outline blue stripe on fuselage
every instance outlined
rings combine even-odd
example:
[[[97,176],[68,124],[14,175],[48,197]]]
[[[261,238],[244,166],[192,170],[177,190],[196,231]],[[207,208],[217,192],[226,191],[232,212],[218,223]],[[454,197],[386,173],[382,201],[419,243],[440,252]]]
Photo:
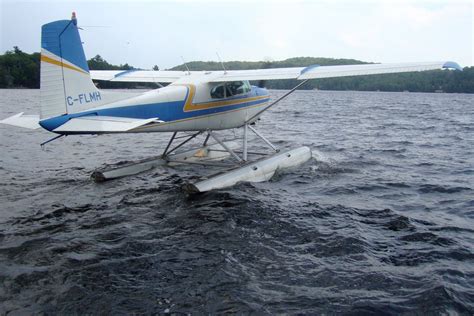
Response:
[[[95,115],[100,116],[109,116],[142,119],[154,118],[156,117],[166,122],[170,122],[184,119],[195,118],[211,114],[223,112],[260,104],[268,101],[269,97],[264,99],[232,105],[193,111],[188,112],[184,112],[183,109],[185,101],[166,102],[160,103],[138,105],[119,107],[91,110],[72,114],[68,114],[43,120],[39,122],[42,127],[50,131],[52,131],[65,123],[72,118]]]

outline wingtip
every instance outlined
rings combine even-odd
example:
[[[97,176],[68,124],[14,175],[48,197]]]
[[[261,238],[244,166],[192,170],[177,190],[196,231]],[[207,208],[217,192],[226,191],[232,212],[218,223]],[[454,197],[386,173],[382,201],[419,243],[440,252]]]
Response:
[[[453,69],[461,71],[464,69],[457,63],[452,61],[448,61],[443,64],[442,68],[449,69]]]
[[[302,75],[309,71],[318,67],[320,67],[320,65],[319,64],[316,64],[308,66],[301,70],[300,75]]]

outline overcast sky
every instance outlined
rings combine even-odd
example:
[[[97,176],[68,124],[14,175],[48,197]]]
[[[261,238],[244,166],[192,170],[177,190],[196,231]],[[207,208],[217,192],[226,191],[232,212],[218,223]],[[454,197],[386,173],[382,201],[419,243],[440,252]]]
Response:
[[[84,29],[81,33],[87,59],[99,54],[108,61],[114,64],[128,63],[136,67],[148,69],[157,64],[162,70],[182,63],[181,56],[186,60],[216,60],[216,50],[223,60],[278,60],[299,56],[350,58],[373,62],[396,62],[454,60],[464,66],[474,65],[473,15],[474,6],[472,0],[430,1],[360,1],[356,0],[336,1],[223,1],[66,1],[30,1],[0,0],[1,53],[16,46],[27,52],[39,51],[41,25],[51,21],[70,18],[72,11],[76,11],[79,24]]]

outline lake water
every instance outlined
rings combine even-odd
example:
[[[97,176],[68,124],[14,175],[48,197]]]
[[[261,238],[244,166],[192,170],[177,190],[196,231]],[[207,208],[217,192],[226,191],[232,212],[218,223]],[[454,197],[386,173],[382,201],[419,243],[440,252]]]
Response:
[[[53,135],[42,130],[32,131],[0,125],[0,202],[0,314],[60,313],[65,314],[148,314],[152,313],[205,314],[211,313],[300,314],[344,313],[349,314],[415,314],[474,314],[474,95],[438,94],[298,91],[262,117],[257,128],[282,149],[304,145],[313,149],[313,159],[296,170],[279,174],[266,183],[244,184],[199,195],[187,195],[180,186],[206,171],[199,167],[157,169],[135,176],[98,184],[91,181],[88,176],[96,167],[149,157],[162,151],[170,134],[70,136],[48,144],[43,151],[38,145]],[[39,106],[39,90],[0,90],[0,119],[24,111],[35,114]],[[274,98],[283,91],[273,91]]]

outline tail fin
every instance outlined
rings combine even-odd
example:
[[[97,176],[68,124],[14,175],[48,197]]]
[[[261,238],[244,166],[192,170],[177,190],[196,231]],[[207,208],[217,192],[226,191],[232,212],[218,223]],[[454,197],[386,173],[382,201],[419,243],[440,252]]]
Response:
[[[77,26],[77,22],[74,12],[71,20],[62,20],[49,23],[42,26],[41,73],[41,112],[40,117],[43,119],[64,114],[82,111],[103,104],[101,93],[95,86],[90,76],[88,67]]]

